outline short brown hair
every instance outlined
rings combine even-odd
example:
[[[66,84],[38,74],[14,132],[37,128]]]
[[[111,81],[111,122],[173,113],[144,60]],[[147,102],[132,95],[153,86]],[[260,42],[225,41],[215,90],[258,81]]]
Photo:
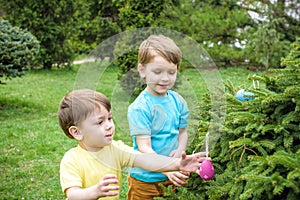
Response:
[[[181,62],[182,56],[181,52],[179,48],[172,39],[163,35],[152,35],[142,42],[139,48],[138,57],[138,63],[142,64],[143,65],[149,63],[153,59],[154,55],[153,51],[168,61],[168,62],[173,63],[177,65],[177,68],[179,68]]]
[[[73,139],[73,136],[69,132],[69,128],[72,126],[76,126],[90,115],[95,109],[100,108],[101,105],[105,107],[107,111],[111,111],[111,106],[110,102],[106,96],[99,92],[93,90],[87,89],[81,89],[72,91],[65,96],[61,101],[58,112],[59,124],[62,129],[67,136]]]

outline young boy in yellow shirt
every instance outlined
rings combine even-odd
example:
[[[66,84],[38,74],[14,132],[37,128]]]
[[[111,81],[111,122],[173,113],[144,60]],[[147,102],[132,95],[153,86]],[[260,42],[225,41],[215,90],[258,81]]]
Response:
[[[121,172],[124,167],[139,167],[151,171],[171,171],[178,170],[198,173],[200,164],[205,158],[205,152],[189,155],[187,156],[183,151],[180,159],[162,156],[154,153],[143,154],[134,150],[120,141],[113,141],[115,127],[112,118],[111,105],[106,96],[96,91],[85,89],[75,90],[66,95],[62,100],[59,107],[58,115],[60,127],[69,138],[77,140],[78,146],[71,149],[65,153],[60,165],[60,181],[62,189],[69,200],[76,199],[84,200],[85,199],[118,199],[119,191],[122,179],[122,174]]]

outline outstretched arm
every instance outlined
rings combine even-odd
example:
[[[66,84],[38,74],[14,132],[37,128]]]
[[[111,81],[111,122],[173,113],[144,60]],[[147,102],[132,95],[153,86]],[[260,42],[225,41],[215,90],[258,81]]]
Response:
[[[188,172],[193,172],[198,173],[199,171],[200,163],[204,160],[206,159],[206,153],[202,152],[190,155],[186,155],[186,153],[182,151],[181,158],[177,158],[162,156],[155,153],[149,153],[141,154],[137,155],[135,160],[134,163],[134,167],[137,167],[145,169],[149,171],[161,172],[170,171],[179,171],[177,170]]]

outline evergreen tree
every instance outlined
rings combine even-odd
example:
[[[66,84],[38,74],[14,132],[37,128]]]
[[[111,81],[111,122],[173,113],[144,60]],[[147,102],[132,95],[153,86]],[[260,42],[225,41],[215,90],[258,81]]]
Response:
[[[39,43],[35,37],[29,32],[13,26],[7,21],[3,20],[0,20],[0,84],[4,83],[3,79],[9,79],[22,76],[25,74],[25,70],[29,69],[34,62],[35,64],[35,57],[38,53],[40,48]]]
[[[119,78],[121,79],[123,89],[129,94],[136,93],[132,96],[136,97],[139,92],[141,91],[144,86],[140,83],[140,78],[137,72],[137,60],[138,48],[141,43],[148,37],[152,34],[162,34],[156,32],[155,24],[157,20],[161,17],[161,13],[168,5],[172,5],[178,3],[177,0],[165,0],[153,1],[149,0],[143,1],[127,0],[122,8],[119,9],[119,23],[123,30],[126,31],[135,30],[135,32],[126,32],[122,33],[122,37],[119,38],[114,47],[114,55],[117,59],[115,60],[114,64],[118,66],[120,70]]]
[[[176,30],[190,36],[196,41],[203,45],[203,46],[215,62],[220,67],[245,64],[244,60],[247,58],[245,55],[241,46],[245,45],[245,34],[242,33],[245,28],[253,25],[253,21],[247,12],[247,10],[242,8],[238,5],[236,0],[232,1],[224,1],[226,0],[214,1],[209,0],[203,1],[180,0],[180,4],[176,6],[169,6],[163,11],[157,23],[161,26],[175,30]],[[236,45],[238,42],[240,46]]]
[[[250,80],[264,82],[267,88],[248,88],[247,90],[253,93],[255,99],[250,101],[241,101],[237,100],[235,94],[239,88],[235,88],[230,82],[226,83],[227,89],[226,118],[221,135],[216,144],[210,150],[210,155],[215,168],[215,178],[210,181],[203,181],[198,175],[194,174],[190,177],[187,187],[179,189],[179,193],[175,194],[169,193],[167,199],[181,199],[177,196],[185,195],[186,199],[289,199],[293,200],[299,199],[300,193],[300,91],[300,38],[292,46],[291,50],[288,56],[281,61],[282,69],[272,69],[269,73],[262,76],[253,76],[249,77]],[[211,117],[215,117],[218,113],[211,115],[209,95],[207,93],[201,103],[201,114],[202,119],[199,125],[199,130],[198,137],[195,138],[189,150],[189,153],[199,151],[203,145],[204,139],[207,132]],[[216,124],[216,132],[221,127]]]

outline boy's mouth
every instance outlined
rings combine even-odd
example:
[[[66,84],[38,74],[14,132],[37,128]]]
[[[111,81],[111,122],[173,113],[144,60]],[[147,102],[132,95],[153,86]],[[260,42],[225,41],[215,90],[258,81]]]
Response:
[[[113,135],[113,133],[105,135],[106,138],[111,138]]]
[[[158,84],[159,87],[166,88],[168,87],[168,85]]]

